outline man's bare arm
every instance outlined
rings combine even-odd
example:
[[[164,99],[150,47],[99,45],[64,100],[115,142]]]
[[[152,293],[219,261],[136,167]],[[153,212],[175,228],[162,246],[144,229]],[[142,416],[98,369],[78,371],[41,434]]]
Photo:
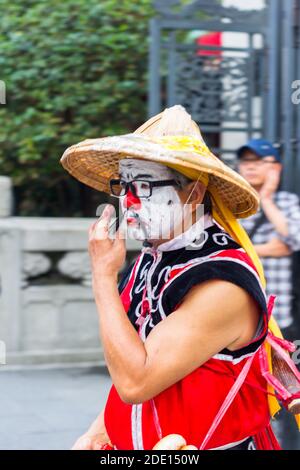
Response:
[[[122,399],[129,403],[140,403],[155,396],[187,375],[225,347],[235,349],[247,343],[253,336],[257,326],[258,316],[258,308],[255,302],[245,290],[227,281],[213,280],[202,283],[191,290],[179,308],[156,326],[143,343],[127,316],[122,306],[114,279],[102,278],[96,293],[96,303],[99,311],[100,331],[106,362],[113,381]]]

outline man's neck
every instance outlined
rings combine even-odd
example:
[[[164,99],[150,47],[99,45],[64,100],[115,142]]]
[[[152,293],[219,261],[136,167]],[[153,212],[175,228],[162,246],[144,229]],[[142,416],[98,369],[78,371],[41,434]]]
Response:
[[[176,237],[181,235],[186,231],[196,222],[194,220],[193,223],[189,223],[188,227],[185,226],[185,230],[180,230],[180,233],[179,231],[179,227],[176,228],[176,233],[175,230],[172,230],[172,231],[169,238],[156,239],[152,240],[145,240],[144,245],[145,246],[150,246],[156,249],[161,245],[169,241],[174,239]],[[181,224],[183,225],[183,221]],[[182,229],[181,225],[180,228],[181,229]]]
[[[170,240],[168,239],[161,239],[157,240],[147,240],[144,242],[144,246],[150,246],[156,249],[162,244]]]
[[[188,228],[180,233],[176,232],[176,236],[172,236],[168,239],[146,240],[144,241],[143,245],[145,248],[149,247],[155,249],[155,250],[162,245],[167,244],[167,245],[172,244],[172,239],[176,244],[176,240],[182,237],[191,237],[190,231],[195,229],[197,223],[197,235],[199,235],[198,231],[200,231],[198,227],[200,222],[200,229],[201,227],[201,218],[202,220],[202,230],[212,225],[212,215],[207,213],[202,217],[193,223],[190,224]],[[192,239],[195,235],[195,232],[192,236]]]

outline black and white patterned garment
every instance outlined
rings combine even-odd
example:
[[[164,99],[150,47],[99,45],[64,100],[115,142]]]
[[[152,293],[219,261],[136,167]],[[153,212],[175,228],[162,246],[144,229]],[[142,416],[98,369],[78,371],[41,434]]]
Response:
[[[266,296],[254,267],[250,265],[244,250],[216,222],[208,213],[204,218],[204,230],[199,230],[201,221],[197,222],[192,228],[185,233],[185,238],[171,240],[161,245],[157,249],[145,247],[136,261],[123,276],[119,286],[119,290],[129,318],[144,341],[153,327],[175,310],[186,293],[195,285],[208,280],[218,278],[234,283],[248,291],[255,299],[264,311],[266,311]],[[253,344],[247,349],[246,353],[250,353],[257,346]],[[200,237],[195,241],[193,233],[200,233]],[[235,356],[236,352],[230,352],[230,356]]]
[[[291,309],[292,305],[292,258],[289,256],[278,258],[262,258],[261,260],[264,268],[267,285],[266,291],[267,295],[273,294],[277,296],[273,312],[276,319],[281,328],[288,328],[293,322],[293,318]],[[273,238],[278,238],[284,242],[293,252],[300,250],[300,210],[299,197],[295,194],[284,191],[278,191],[274,197],[274,201],[279,209],[283,212],[288,221],[288,225],[289,231],[288,236],[285,237],[279,234],[270,222],[264,222],[257,230],[252,239],[253,244],[265,244]],[[240,222],[247,232],[250,232],[256,221],[261,215],[261,208],[256,214],[246,219],[242,219]]]

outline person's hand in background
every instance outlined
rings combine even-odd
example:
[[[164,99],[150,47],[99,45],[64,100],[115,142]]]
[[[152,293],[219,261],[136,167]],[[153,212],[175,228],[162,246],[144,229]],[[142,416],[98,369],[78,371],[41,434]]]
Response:
[[[265,200],[272,199],[273,195],[278,189],[280,182],[281,173],[282,169],[282,166],[277,164],[278,163],[270,163],[270,167],[268,172],[264,183],[259,193],[261,200],[262,205],[264,201]]]
[[[280,178],[282,170],[282,165],[280,164],[274,163],[264,163],[270,165],[266,176],[265,181],[259,192],[260,197],[260,201],[261,207],[267,217],[268,221],[272,223],[276,230],[280,235],[285,237],[288,236],[288,222],[283,212],[277,206],[273,199],[274,195],[278,189],[280,182]],[[273,251],[277,252],[277,249],[271,246],[271,252]],[[273,256],[271,255],[264,255],[267,256]]]

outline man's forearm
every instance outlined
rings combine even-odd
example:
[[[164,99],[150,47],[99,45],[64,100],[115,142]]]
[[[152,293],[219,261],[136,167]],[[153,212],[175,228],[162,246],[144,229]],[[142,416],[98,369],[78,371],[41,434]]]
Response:
[[[288,234],[288,224],[285,216],[280,209],[279,209],[271,198],[265,198],[261,200],[261,205],[267,218],[272,224],[275,228],[278,233],[283,236],[287,236]]]
[[[143,343],[127,316],[120,298],[116,280],[110,277],[102,277],[93,281],[95,299],[99,315],[100,334],[104,352],[105,360],[113,382],[119,393],[125,400],[129,393],[134,393],[135,387],[139,385],[146,360],[146,351]]]
[[[88,433],[95,434],[103,434],[103,437],[106,437],[108,441],[109,437],[107,434],[107,433],[104,421],[104,407],[102,410],[90,426],[88,430]]]
[[[259,256],[263,258],[268,257],[279,258],[291,255],[291,251],[287,245],[280,240],[278,239],[273,239],[268,242],[269,243],[262,244],[258,244],[254,245],[254,247],[258,255]]]

